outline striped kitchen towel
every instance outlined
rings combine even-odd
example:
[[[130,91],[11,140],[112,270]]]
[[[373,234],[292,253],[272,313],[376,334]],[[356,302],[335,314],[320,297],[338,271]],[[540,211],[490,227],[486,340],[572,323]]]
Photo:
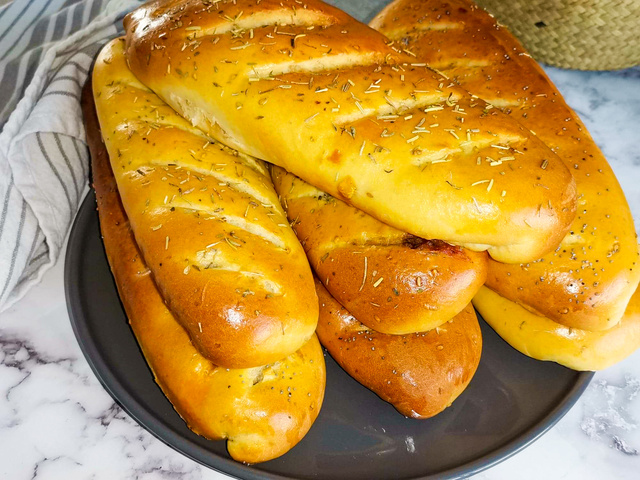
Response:
[[[0,312],[15,303],[57,260],[77,209],[86,191],[88,183],[88,154],[80,105],[81,90],[97,51],[107,41],[122,32],[122,16],[139,3],[133,0],[15,0],[0,11]]]

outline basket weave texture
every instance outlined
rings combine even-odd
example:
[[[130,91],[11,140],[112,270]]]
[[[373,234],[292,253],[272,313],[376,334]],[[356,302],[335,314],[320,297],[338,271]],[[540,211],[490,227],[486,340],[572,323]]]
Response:
[[[605,70],[626,68],[640,64],[640,0],[476,0],[477,3],[495,16],[499,22],[507,26],[522,42],[534,58],[542,62],[559,67],[586,70]]]

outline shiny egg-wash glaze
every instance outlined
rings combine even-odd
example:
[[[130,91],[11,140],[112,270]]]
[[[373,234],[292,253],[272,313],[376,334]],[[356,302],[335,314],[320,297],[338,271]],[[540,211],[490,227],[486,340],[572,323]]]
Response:
[[[633,294],[621,319],[614,327],[601,331],[591,331],[568,327],[533,313],[514,302],[509,300],[487,287],[482,287],[474,298],[473,303],[483,317],[496,331],[503,338],[512,346],[521,352],[536,359],[556,362],[575,370],[588,371],[603,370],[626,358],[640,347],[640,288]]]
[[[398,335],[387,335],[369,329],[356,319],[330,295],[320,282],[316,280],[320,305],[320,316],[317,333],[321,342],[331,355],[352,377],[391,404],[403,415],[414,418],[429,418],[439,413],[450,405],[464,390],[471,380],[479,364],[482,348],[482,337],[475,312],[470,304],[460,313],[442,326],[427,332]]]
[[[361,322],[376,331],[389,334],[405,334],[428,331],[445,323],[462,311],[485,281],[486,275],[487,255],[437,241],[424,240],[386,225],[365,213],[319,190],[279,167],[271,166],[274,185],[293,227],[307,254],[312,267],[330,294]]]
[[[497,107],[530,129],[560,157],[575,177],[578,194],[577,214],[568,234],[557,249],[537,260],[517,265],[507,265],[490,260],[487,286],[503,296],[538,314],[569,327],[590,330],[603,330],[614,327],[619,321],[640,279],[637,238],[632,217],[624,195],[608,163],[579,118],[567,104],[541,68],[505,28],[497,25],[494,18],[468,0],[399,0],[389,5],[370,23],[401,46],[413,52],[417,58],[440,70],[454,82]]]
[[[125,20],[128,62],[135,75],[194,125],[231,147],[280,166],[326,192],[353,205],[388,224],[422,238],[437,239],[476,250],[487,250],[497,260],[509,262],[531,261],[556,247],[576,214],[575,183],[569,170],[540,140],[503,113],[467,93],[380,34],[333,7],[316,0],[240,0],[212,2],[160,0],[136,8]]]
[[[92,162],[93,180],[105,249],[129,322],[157,382],[176,410],[194,432],[213,440],[226,439],[230,455],[236,460],[249,463],[266,461],[284,454],[302,439],[316,418],[322,405],[325,382],[325,365],[322,350],[315,335],[297,352],[272,364],[248,369],[227,369],[215,365],[197,351],[186,332],[167,308],[138,249],[118,193],[118,189],[111,168],[108,154],[102,141],[90,88],[83,93],[83,109]]]
[[[124,206],[138,245],[160,291],[171,311],[187,331],[198,350],[217,365],[232,368],[254,367],[274,362],[296,351],[310,339],[317,323],[318,309],[312,274],[305,255],[283,212],[264,164],[209,140],[137,80],[125,64],[123,39],[115,39],[102,50],[96,61],[93,74],[93,88],[102,133]]]

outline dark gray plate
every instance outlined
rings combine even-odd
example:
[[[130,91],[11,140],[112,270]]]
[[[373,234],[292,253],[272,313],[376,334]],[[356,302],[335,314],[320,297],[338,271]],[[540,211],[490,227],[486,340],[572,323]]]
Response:
[[[95,374],[115,400],[140,424],[165,443],[194,460],[224,473],[246,479],[282,478],[365,479],[456,478],[469,476],[496,464],[530,444],[555,424],[575,402],[586,387],[593,374],[576,372],[552,363],[535,361],[515,351],[481,320],[484,343],[481,364],[471,384],[450,408],[434,418],[420,421],[404,418],[391,406],[352,379],[327,355],[327,385],[324,405],[317,421],[302,442],[281,458],[259,465],[247,466],[234,462],[228,455],[223,441],[212,442],[196,435],[189,430],[155,383],[129,327],[112,278],[101,241],[94,197],[92,192],[85,200],[76,218],[67,249],[65,272],[67,303],[74,331],[82,349]]]

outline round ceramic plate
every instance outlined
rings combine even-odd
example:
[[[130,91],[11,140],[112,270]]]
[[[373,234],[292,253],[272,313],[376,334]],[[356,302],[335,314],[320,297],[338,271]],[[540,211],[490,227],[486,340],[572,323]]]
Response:
[[[92,192],[86,198],[76,218],[67,249],[65,273],[67,302],[75,334],[88,361],[96,375],[113,398],[140,424],[165,443],[196,461],[232,476],[248,479],[402,479],[467,477],[501,461],[527,446],[555,424],[575,402],[586,387],[593,374],[576,372],[552,363],[535,361],[515,351],[481,321],[484,344],[480,366],[470,385],[451,407],[432,419],[416,420],[403,417],[390,405],[352,379],[326,354],[327,382],[325,400],[319,417],[305,438],[287,454],[275,460],[252,466],[238,464],[227,455],[224,441],[209,441],[191,432],[155,383],[127,321],[106,258],[101,240],[95,198]]]

